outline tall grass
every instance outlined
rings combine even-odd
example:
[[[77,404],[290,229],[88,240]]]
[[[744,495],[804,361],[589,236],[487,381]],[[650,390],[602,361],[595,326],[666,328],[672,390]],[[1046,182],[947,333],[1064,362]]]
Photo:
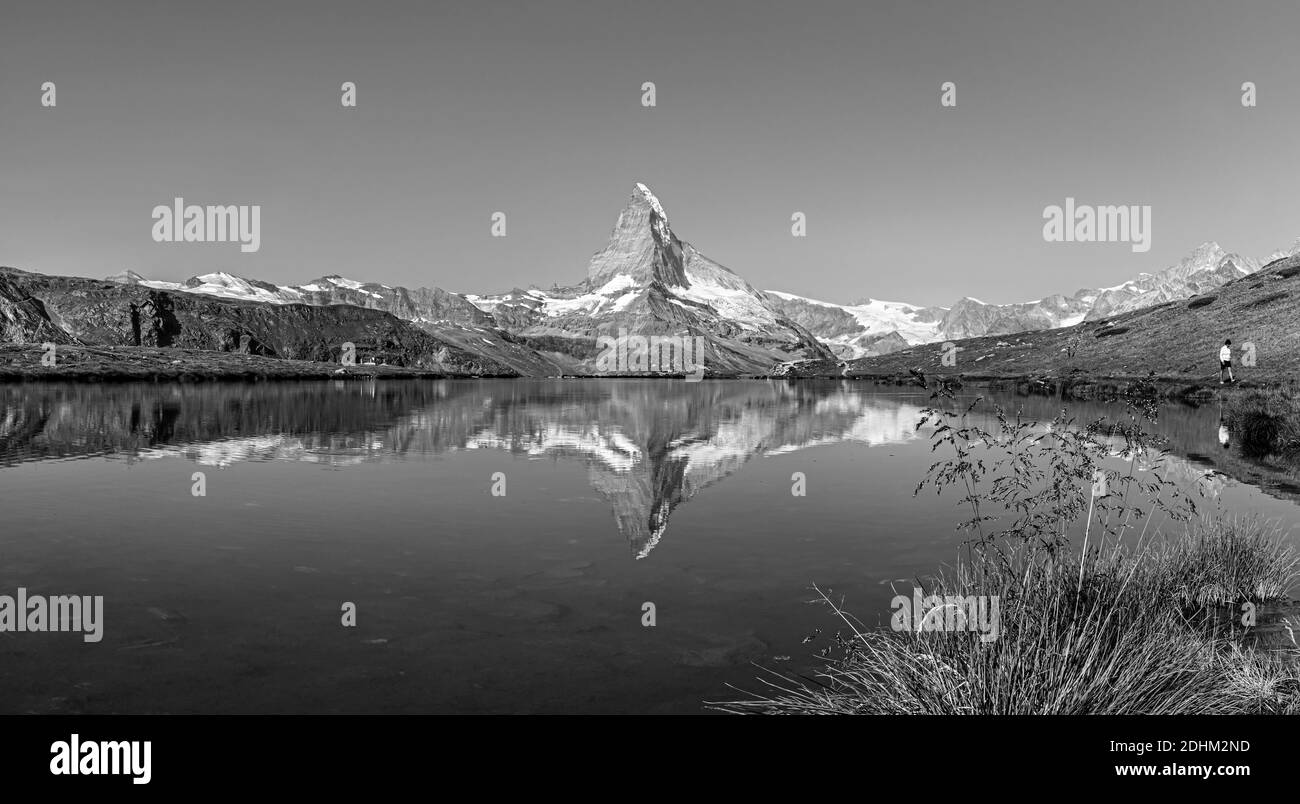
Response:
[[[1252,457],[1280,456],[1293,459],[1300,457],[1300,400],[1289,388],[1262,390],[1230,395],[1224,402],[1223,421],[1236,436],[1245,455]]]
[[[1226,516],[1212,519],[1207,517],[1191,522],[1184,536],[1154,546],[1148,555],[1152,570],[1148,584],[1153,593],[1172,599],[1185,607],[1221,606],[1243,602],[1271,602],[1284,599],[1300,572],[1300,560],[1286,542],[1284,534],[1256,517]]]
[[[998,596],[1001,606],[1001,631],[996,640],[982,641],[978,633],[963,631],[895,631],[867,627],[819,590],[820,599],[848,629],[837,652],[817,675],[797,679],[770,673],[762,679],[766,691],[712,706],[732,713],[989,714],[1232,714],[1300,711],[1300,678],[1294,663],[1243,646],[1236,619],[1207,615],[1201,603],[1278,601],[1295,580],[1296,558],[1276,531],[1239,522],[1222,528],[1210,524],[1169,545],[1138,550],[1093,549],[1081,562],[1071,549],[1048,552],[1031,546],[997,552],[979,548],[934,582],[927,594]]]

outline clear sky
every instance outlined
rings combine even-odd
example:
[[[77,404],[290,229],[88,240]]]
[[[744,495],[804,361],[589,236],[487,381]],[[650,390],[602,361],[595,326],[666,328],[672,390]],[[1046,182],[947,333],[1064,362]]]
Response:
[[[637,181],[648,183],[664,204],[677,234],[758,286],[841,302],[866,297],[945,305],[965,294],[1000,303],[1112,284],[1175,262],[1204,240],[1259,258],[1300,238],[1300,46],[1300,5],[1295,0],[1020,2],[722,2],[718,0],[470,2],[84,2],[6,0],[0,26],[0,263],[44,272],[98,277],[126,269],[173,281],[217,269],[286,284],[337,272],[355,279],[480,293],[579,281]],[[153,243],[151,209],[178,196],[199,204],[261,204],[261,251],[245,255],[234,245]],[[1134,254],[1126,244],[1045,243],[1042,209],[1069,196],[1090,204],[1151,204],[1153,236],[1150,252]],[[358,108],[339,105],[344,80],[358,84]],[[508,237],[490,237],[492,212],[506,212]],[[957,108],[940,108],[940,85],[957,84]],[[808,237],[790,236],[793,211],[807,214]],[[1242,82],[1258,85],[1258,107],[1241,106]],[[657,107],[640,106],[644,81],[656,82]],[[39,103],[45,80],[57,85],[56,108]]]

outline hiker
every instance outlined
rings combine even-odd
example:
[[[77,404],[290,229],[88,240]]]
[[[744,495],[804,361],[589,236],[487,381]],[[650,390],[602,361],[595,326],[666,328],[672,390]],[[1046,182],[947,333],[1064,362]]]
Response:
[[[1231,339],[1226,339],[1219,352],[1220,368],[1220,385],[1224,384],[1224,372],[1226,370],[1229,383],[1236,383],[1232,373],[1231,352]]]

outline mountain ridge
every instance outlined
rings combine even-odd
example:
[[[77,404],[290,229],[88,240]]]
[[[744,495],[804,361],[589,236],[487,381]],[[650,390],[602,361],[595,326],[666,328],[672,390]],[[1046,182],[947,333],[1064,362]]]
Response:
[[[1206,241],[1173,266],[1106,288],[1088,288],[1022,303],[989,304],[967,295],[945,308],[865,298],[847,306],[775,290],[762,291],[676,235],[664,206],[646,184],[637,181],[602,247],[591,255],[583,277],[570,286],[517,288],[497,294],[458,293],[435,287],[410,288],[353,280],[332,272],[299,285],[281,285],[217,270],[176,283],[149,279],[130,269],[100,280],[49,277],[0,268],[0,339],[11,342],[101,342],[112,345],[167,345],[173,341],[204,348],[317,359],[337,352],[340,337],[358,345],[363,358],[421,367],[438,366],[451,354],[457,369],[536,376],[600,374],[642,376],[689,374],[693,366],[645,367],[638,364],[610,367],[599,360],[604,342],[634,338],[683,339],[698,342],[706,376],[769,375],[801,361],[841,361],[891,354],[924,344],[1070,327],[1204,294],[1261,270],[1262,263]],[[1300,238],[1288,249],[1275,252],[1271,260],[1300,254]]]
[[[1012,380],[1036,383],[1036,387],[1085,386],[1103,381],[1127,381],[1149,377],[1194,391],[1215,383],[1218,373],[1218,353],[1226,338],[1232,340],[1238,382],[1254,385],[1300,380],[1300,329],[1300,256],[1299,252],[1267,263],[1256,272],[1242,275],[1206,293],[1185,299],[1176,299],[1064,328],[960,339],[947,344],[921,344],[888,354],[835,362],[807,362],[782,367],[777,376],[790,377],[905,378],[910,382],[923,382],[938,376],[977,380]]]
[[[1224,251],[1215,240],[1204,242],[1178,263],[1155,273],[1145,273],[1110,288],[1083,288],[1070,295],[1054,294],[1034,301],[992,305],[966,295],[949,307],[924,308],[904,303],[891,303],[896,310],[867,319],[861,314],[862,305],[840,305],[776,291],[766,292],[783,298],[787,313],[829,344],[839,357],[851,359],[887,353],[873,346],[891,331],[908,345],[959,340],[976,337],[1063,328],[1205,293],[1260,270],[1264,264],[1300,253],[1300,237],[1290,248],[1276,251],[1263,261]],[[846,325],[846,317],[837,318],[818,308],[837,308],[858,321],[859,326]],[[942,310],[942,317],[936,322],[931,318]],[[925,311],[928,318],[920,318],[916,311]]]
[[[9,276],[17,278],[3,300],[5,339],[22,343],[61,330],[71,340],[97,339],[109,345],[191,346],[313,360],[334,355],[345,340],[356,344],[359,356],[427,368],[454,354],[458,370],[550,376],[563,374],[680,375],[701,369],[710,376],[762,375],[784,361],[828,358],[833,354],[806,329],[784,317],[763,293],[674,234],[661,203],[643,183],[637,183],[603,248],[592,255],[584,278],[570,288],[516,290],[500,295],[465,295],[434,288],[414,289],[359,282],[332,273],[301,285],[281,285],[218,271],[175,282],[150,280],[129,269],[102,280],[48,277],[10,269]],[[692,365],[602,365],[602,341],[635,337],[697,343]]]

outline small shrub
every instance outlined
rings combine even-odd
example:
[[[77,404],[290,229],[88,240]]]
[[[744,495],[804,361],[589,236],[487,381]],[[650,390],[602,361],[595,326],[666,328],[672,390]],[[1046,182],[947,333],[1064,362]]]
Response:
[[[1109,327],[1097,331],[1095,337],[1099,338],[1122,334],[1129,331],[1129,327]]]
[[[1217,300],[1217,296],[1200,296],[1192,299],[1188,304],[1188,309],[1196,309],[1208,306]]]
[[[1300,401],[1288,389],[1256,391],[1230,397],[1226,402],[1223,416],[1224,422],[1239,439],[1243,453],[1248,457],[1264,457],[1270,455],[1293,457],[1300,455]]]

